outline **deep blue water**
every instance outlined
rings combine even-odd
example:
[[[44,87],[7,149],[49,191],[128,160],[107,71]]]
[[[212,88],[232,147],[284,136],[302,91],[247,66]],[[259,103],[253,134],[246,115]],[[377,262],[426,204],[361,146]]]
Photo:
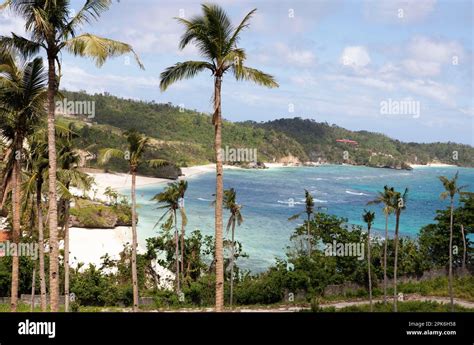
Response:
[[[452,177],[458,170],[460,174],[460,184],[468,184],[470,192],[474,190],[474,169],[445,167],[441,168],[418,168],[411,171],[402,171],[351,166],[323,166],[317,167],[282,168],[263,170],[225,170],[224,178],[225,188],[236,188],[238,202],[243,205],[244,224],[236,229],[236,237],[243,245],[243,249],[250,257],[241,261],[239,265],[253,271],[262,271],[274,262],[275,257],[284,257],[291,233],[297,225],[303,223],[303,218],[290,222],[287,218],[304,210],[304,189],[311,191],[317,206],[323,206],[327,208],[324,212],[348,218],[349,223],[364,225],[361,216],[364,208],[376,210],[376,217],[374,227],[375,232],[383,233],[385,224],[384,216],[379,206],[366,206],[367,202],[375,198],[377,193],[387,184],[400,191],[409,188],[407,210],[401,215],[400,234],[406,236],[416,236],[421,227],[433,221],[436,210],[447,207],[449,201],[443,201],[438,197],[444,189],[437,177],[441,175]],[[215,177],[212,172],[189,179],[189,185],[185,203],[188,219],[187,233],[199,228],[206,235],[214,233],[214,213],[211,202],[215,187]],[[163,185],[143,187],[137,191],[139,220],[138,226],[140,243],[145,245],[145,239],[156,235],[159,230],[153,227],[163,211],[156,209],[156,203],[149,201],[154,195],[163,189]],[[394,221],[392,216],[389,230],[393,231]],[[225,213],[224,225],[229,214]]]

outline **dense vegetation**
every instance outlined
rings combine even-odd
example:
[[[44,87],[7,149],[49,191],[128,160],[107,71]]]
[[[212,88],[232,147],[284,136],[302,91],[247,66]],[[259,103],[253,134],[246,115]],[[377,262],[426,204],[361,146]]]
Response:
[[[352,131],[326,123],[319,123],[313,120],[298,118],[291,119],[280,119],[258,124],[250,121],[248,124],[285,133],[285,134],[299,142],[304,148],[306,153],[312,161],[320,160],[336,163],[347,163],[377,166],[403,167],[403,163],[426,164],[434,161],[463,166],[474,166],[474,150],[471,146],[453,143],[404,143],[390,138],[382,134],[365,131]],[[335,142],[339,139],[346,139],[356,141],[358,145]],[[346,150],[348,155],[343,155]]]
[[[346,163],[379,167],[407,168],[408,164],[425,164],[435,161],[463,166],[474,166],[474,150],[471,146],[452,143],[404,143],[381,134],[364,131],[352,131],[326,123],[320,123],[308,119],[282,119],[261,123],[251,121],[236,123],[223,121],[223,145],[235,148],[257,148],[259,161],[266,162],[277,161],[291,154],[303,162],[310,160],[334,163]],[[173,162],[180,166],[184,166],[208,163],[214,161],[212,137],[213,129],[210,115],[172,105],[118,98],[107,93],[90,95],[84,92],[74,92],[62,91],[67,100],[95,102],[95,115],[92,119],[85,116],[68,117],[67,121],[72,121],[76,123],[80,137],[77,142],[80,147],[96,154],[99,149],[106,147],[120,147],[126,144],[121,132],[134,128],[153,138],[153,149],[147,154],[152,158],[159,157]],[[108,166],[112,170],[125,171],[126,167],[123,162],[113,160]],[[358,145],[336,142],[337,138],[357,141]],[[160,174],[150,169],[142,168],[142,173],[155,175]],[[89,166],[98,166],[93,159]]]
[[[85,93],[67,92],[63,90],[63,94],[68,100],[90,101],[95,103],[95,117],[90,119],[85,116],[73,119],[69,117],[68,121],[75,121],[79,129],[80,138],[77,145],[82,148],[88,148],[92,153],[97,153],[98,149],[105,147],[120,147],[126,142],[121,133],[126,130],[135,129],[154,139],[152,143],[154,148],[149,152],[150,157],[157,157],[171,161],[180,166],[203,164],[215,161],[213,150],[213,127],[210,115],[191,110],[181,108],[168,104],[159,104],[119,98],[106,94],[89,95]],[[223,147],[228,146],[234,148],[257,148],[258,161],[274,161],[291,154],[305,161],[307,157],[301,145],[281,132],[259,128],[249,125],[223,121]],[[116,161],[111,168],[124,170]],[[78,118],[86,122],[77,122]],[[90,163],[95,166],[95,161]]]
[[[364,243],[367,239],[367,234],[360,226],[348,225],[346,219],[317,212],[310,222],[310,233],[313,243],[319,243],[308,257],[304,242],[307,232],[306,222],[294,230],[285,260],[279,260],[265,272],[256,275],[238,268],[239,258],[247,256],[241,244],[237,243],[235,255],[236,273],[235,277],[234,302],[236,306],[255,305],[270,305],[278,303],[301,303],[309,305],[324,303],[339,299],[367,298],[367,261],[353,256],[326,256],[323,244],[336,242],[341,243]],[[163,225],[159,236],[147,240],[147,251],[137,257],[138,280],[142,296],[154,298],[152,308],[204,307],[214,304],[214,279],[213,266],[214,240],[212,236],[203,236],[200,231],[195,231],[185,237],[185,260],[187,264],[182,280],[181,295],[158,286],[156,273],[152,268],[154,261],[172,271],[175,263],[173,230]],[[398,291],[407,294],[417,294],[427,296],[448,296],[448,278],[444,276],[417,281],[426,272],[433,269],[446,269],[448,260],[447,255],[448,249],[449,209],[438,211],[435,222],[424,227],[417,239],[400,238],[399,249],[398,275],[405,278],[398,284]],[[80,265],[71,272],[71,290],[77,297],[75,308],[86,311],[88,306],[130,306],[132,302],[132,288],[130,280],[130,247],[126,246],[118,259],[113,260],[106,254],[101,267],[84,267]],[[371,260],[375,298],[381,298],[383,274],[382,267],[383,241],[371,239],[372,256]],[[459,207],[455,209],[456,224],[463,223],[466,233],[472,233],[474,226],[474,194],[463,197]],[[454,281],[454,296],[474,302],[474,280],[472,274],[457,275]],[[29,258],[21,258],[20,293],[29,293],[31,289],[31,276],[34,264]],[[7,295],[10,287],[10,259],[0,260],[0,295]],[[437,303],[407,302],[400,305],[400,311],[427,310],[434,311],[448,310]],[[453,256],[454,267],[459,271],[464,256],[462,236],[456,226],[452,243],[460,249]],[[326,295],[326,289],[329,285],[354,283],[357,288],[340,295]],[[230,241],[225,240],[226,300],[229,300],[230,260]],[[394,240],[388,240],[388,277],[393,279],[393,262]],[[467,269],[472,270],[472,245],[467,237]],[[342,311],[367,311],[367,306],[348,307]],[[391,307],[375,303],[375,311],[389,311]],[[294,295],[294,299],[289,298],[290,293]]]

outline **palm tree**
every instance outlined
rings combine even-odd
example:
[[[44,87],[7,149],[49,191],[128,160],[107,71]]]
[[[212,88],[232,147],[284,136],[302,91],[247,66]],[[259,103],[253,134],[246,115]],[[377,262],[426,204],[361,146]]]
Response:
[[[145,163],[153,167],[161,166],[168,163],[166,161],[157,159],[151,160],[144,160],[143,156],[149,145],[150,138],[146,137],[134,130],[131,130],[125,133],[128,143],[128,149],[125,151],[119,149],[111,148],[104,149],[100,151],[100,156],[99,161],[103,164],[107,163],[113,157],[126,160],[128,162],[130,171],[132,177],[131,188],[132,210],[132,272],[133,296],[133,310],[138,312],[138,281],[136,259],[137,261],[137,241],[136,218],[136,176],[138,168],[140,165]]]
[[[367,236],[367,249],[368,271],[368,275],[369,291],[370,309],[371,313],[373,311],[372,296],[372,290],[371,269],[371,261],[370,234],[371,227],[375,218],[375,213],[364,209],[363,218],[364,222],[367,223],[367,227],[368,231]]]
[[[168,184],[165,190],[155,195],[151,200],[155,201],[160,204],[159,209],[166,209],[165,213],[159,219],[155,226],[159,224],[167,215],[168,217],[164,224],[164,228],[169,231],[173,228],[174,230],[175,252],[175,282],[176,294],[181,291],[180,279],[179,250],[179,239],[177,223],[177,210],[180,209],[180,200],[182,193],[182,188],[180,184],[180,182]],[[182,218],[182,224],[184,224],[184,220]],[[184,216],[182,212],[180,216]]]
[[[236,191],[232,188],[224,191],[224,199],[223,197],[224,208],[230,210],[230,216],[226,228],[227,234],[231,228],[231,250],[230,269],[231,273],[230,278],[230,306],[232,309],[233,303],[233,290],[234,272],[235,250],[235,228],[236,222],[239,227],[243,223],[243,218],[241,212],[242,205],[239,205],[236,201]]]
[[[443,200],[449,197],[450,199],[450,227],[449,250],[449,291],[450,299],[451,311],[454,312],[453,285],[453,260],[452,256],[453,240],[453,227],[454,205],[454,200],[455,196],[463,194],[462,190],[468,186],[458,186],[458,178],[459,172],[456,172],[455,176],[451,180],[444,176],[439,176],[439,178],[442,183],[445,190],[440,196]]]
[[[59,88],[61,74],[60,53],[65,50],[77,56],[89,57],[95,60],[97,66],[101,66],[108,58],[133,52],[139,65],[144,68],[130,45],[109,39],[86,33],[77,35],[82,25],[98,19],[102,13],[108,9],[112,2],[111,0],[87,0],[82,8],[74,16],[69,0],[7,0],[0,6],[0,10],[8,8],[13,12],[25,20],[25,29],[30,34],[30,38],[19,36],[13,33],[11,37],[0,36],[0,45],[6,49],[17,50],[26,57],[38,54],[42,49],[48,60],[48,77],[47,100],[48,124],[49,174],[49,210],[50,252],[50,281],[51,311],[58,311],[59,299],[59,260],[56,177],[57,163],[55,136],[55,98]]]
[[[46,76],[41,58],[37,58],[30,62],[21,61],[17,64],[14,55],[4,51],[0,53],[0,134],[8,144],[7,165],[5,173],[11,182],[12,190],[12,223],[13,227],[12,238],[14,243],[18,244],[21,236],[21,179],[24,141],[34,130],[44,112],[45,90]],[[17,308],[19,269],[19,257],[14,254],[12,262],[11,310],[16,312]]]
[[[393,187],[389,188],[386,184],[383,192],[378,192],[377,198],[372,201],[368,202],[367,205],[376,204],[383,204],[384,206],[383,210],[385,217],[385,229],[384,252],[383,260],[384,288],[384,303],[386,306],[387,300],[387,250],[389,237],[388,232],[388,223],[389,215],[394,212],[394,208],[392,204],[394,189]]]
[[[398,303],[397,292],[397,280],[398,258],[399,236],[399,225],[401,212],[406,209],[406,205],[408,190],[408,188],[406,188],[403,194],[394,190],[392,196],[392,202],[391,202],[393,206],[396,219],[394,243],[395,247],[394,270],[394,280],[393,284],[394,296],[394,311],[397,312]]]
[[[69,190],[72,185],[82,190],[87,190],[91,188],[93,181],[92,177],[78,170],[80,157],[74,149],[72,139],[78,135],[74,133],[74,125],[71,123],[68,130],[61,136],[57,139],[58,147],[58,164],[60,168],[58,171],[58,187],[60,187],[63,215],[64,241],[64,283],[65,305],[65,311],[69,312],[69,295],[70,277],[69,254],[69,221],[70,201],[73,197]]]
[[[305,211],[294,215],[287,220],[293,220],[299,218],[301,214],[306,213],[307,217],[307,230],[308,252],[308,256],[310,256],[311,258],[312,244],[310,229],[310,224],[311,216],[313,215],[314,211],[314,200],[310,192],[305,189]]]
[[[181,50],[191,43],[195,44],[206,61],[186,61],[167,68],[161,75],[160,87],[162,91],[166,90],[170,85],[180,80],[192,78],[200,72],[208,70],[214,78],[214,110],[212,121],[214,128],[214,144],[216,164],[216,193],[215,216],[215,247],[216,269],[216,311],[223,311],[224,302],[223,227],[222,217],[223,203],[223,163],[221,155],[222,129],[221,104],[221,93],[222,79],[225,73],[231,71],[237,80],[248,80],[264,86],[272,88],[279,86],[272,76],[256,69],[245,66],[246,54],[244,49],[236,47],[241,33],[249,25],[249,21],[256,11],[256,9],[249,12],[237,27],[233,27],[227,14],[220,6],[213,4],[203,4],[202,8],[203,14],[188,20],[181,18],[176,19],[185,26],[185,32],[182,36],[179,46]]]
[[[180,237],[181,245],[181,274],[184,275],[184,270],[185,250],[185,228],[187,224],[187,219],[185,211],[184,200],[185,194],[187,190],[188,184],[186,180],[180,180],[177,185],[179,198],[179,208],[181,216],[181,239]]]
[[[35,199],[35,204],[37,221],[39,252],[39,267],[40,289],[40,303],[41,309],[44,313],[47,309],[46,288],[45,267],[44,256],[44,225],[42,201],[43,197],[43,185],[45,180],[47,180],[48,166],[48,150],[47,133],[41,130],[28,138],[29,154],[26,160],[26,170],[30,173],[24,189],[26,199],[30,193]]]

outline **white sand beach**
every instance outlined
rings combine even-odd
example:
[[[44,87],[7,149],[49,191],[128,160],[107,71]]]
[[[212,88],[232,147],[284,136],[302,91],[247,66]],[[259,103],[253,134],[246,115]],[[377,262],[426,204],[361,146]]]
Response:
[[[132,235],[130,227],[118,227],[114,229],[96,229],[74,228],[70,228],[70,255],[72,267],[77,267],[78,263],[84,264],[83,268],[87,268],[91,263],[99,268],[102,262],[101,257],[108,253],[112,259],[117,259],[125,244],[131,243]],[[123,173],[111,173],[92,172],[88,174],[94,178],[95,184],[92,189],[87,194],[88,197],[104,201],[108,201],[104,194],[107,187],[113,188],[119,192],[126,189],[130,189],[131,181],[131,175]],[[190,179],[199,175],[215,171],[215,164],[197,166],[181,168],[183,175],[179,179]],[[137,176],[136,181],[137,188],[150,185],[166,184],[173,181],[168,179],[151,177]],[[269,169],[287,167],[282,163],[264,163]],[[172,273],[157,266],[157,271],[162,276],[170,277]],[[243,169],[239,167],[225,165],[223,169]],[[82,191],[72,189],[73,194],[78,195],[83,195]],[[144,248],[138,248],[139,252],[143,252]]]
[[[410,164],[411,167],[414,168],[433,167],[456,167],[456,165],[447,164],[443,163],[429,163],[425,165],[417,164]]]
[[[111,229],[96,229],[76,228],[74,227],[70,229],[70,261],[71,267],[76,267],[80,262],[84,265],[82,269],[86,268],[91,264],[100,267],[102,263],[101,257],[107,253],[112,259],[118,259],[125,245],[131,243],[132,239],[131,227],[122,227]],[[106,201],[104,194],[106,188],[110,187],[120,192],[121,190],[130,188],[131,182],[131,175],[122,173],[87,173],[95,179],[95,184],[92,190],[87,193],[88,196],[96,199]],[[215,164],[213,164],[199,166],[182,168],[183,176],[180,178],[191,178],[207,172],[211,172],[215,170]],[[136,183],[138,188],[143,186],[169,183],[171,180],[160,178],[137,176]],[[173,273],[155,264],[155,271],[162,277],[161,284],[166,284],[174,278]],[[73,194],[78,195],[83,195],[82,191],[72,189]],[[139,247],[137,252],[144,252],[144,248]]]
[[[132,240],[132,232],[130,227],[117,227],[113,229],[96,229],[74,228],[70,228],[70,264],[72,268],[77,268],[80,263],[82,265],[81,270],[87,269],[91,263],[100,269],[103,261],[101,258],[106,254],[113,260],[120,259],[120,252],[122,252],[125,244],[130,244]],[[174,273],[154,262],[152,264],[155,271],[160,278],[158,284],[162,288],[171,289],[173,285]],[[138,253],[143,253],[146,251],[139,246]]]

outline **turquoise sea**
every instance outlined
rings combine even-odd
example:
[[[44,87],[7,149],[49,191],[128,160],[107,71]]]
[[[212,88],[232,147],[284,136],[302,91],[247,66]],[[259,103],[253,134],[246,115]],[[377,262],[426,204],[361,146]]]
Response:
[[[416,236],[421,227],[433,221],[436,209],[446,208],[449,202],[440,200],[439,196],[443,188],[437,177],[441,175],[452,177],[458,170],[460,183],[469,185],[468,190],[474,191],[474,169],[451,167],[423,167],[408,171],[351,166],[330,165],[317,167],[278,168],[262,170],[247,170],[239,169],[225,170],[224,178],[225,188],[235,188],[237,192],[238,202],[243,205],[244,224],[236,229],[236,238],[243,244],[243,248],[250,258],[240,260],[239,266],[257,272],[265,269],[275,261],[275,257],[284,257],[291,233],[297,225],[303,223],[303,218],[290,222],[287,218],[304,210],[304,189],[311,191],[317,205],[327,208],[324,212],[347,218],[349,223],[364,225],[361,216],[364,208],[376,210],[374,230],[383,235],[385,222],[381,207],[375,206],[367,207],[366,203],[375,198],[377,193],[386,184],[402,191],[405,187],[409,188],[407,207],[401,218],[400,232],[402,236]],[[189,185],[185,203],[188,219],[187,233],[198,228],[204,234],[214,234],[214,212],[211,203],[215,187],[215,177],[212,172],[189,178]],[[138,228],[140,244],[145,245],[145,239],[156,235],[159,229],[153,227],[162,213],[150,199],[165,187],[162,185],[142,187],[137,192],[139,220]],[[393,231],[394,221],[392,216],[389,230]],[[225,213],[224,225],[229,214]]]

